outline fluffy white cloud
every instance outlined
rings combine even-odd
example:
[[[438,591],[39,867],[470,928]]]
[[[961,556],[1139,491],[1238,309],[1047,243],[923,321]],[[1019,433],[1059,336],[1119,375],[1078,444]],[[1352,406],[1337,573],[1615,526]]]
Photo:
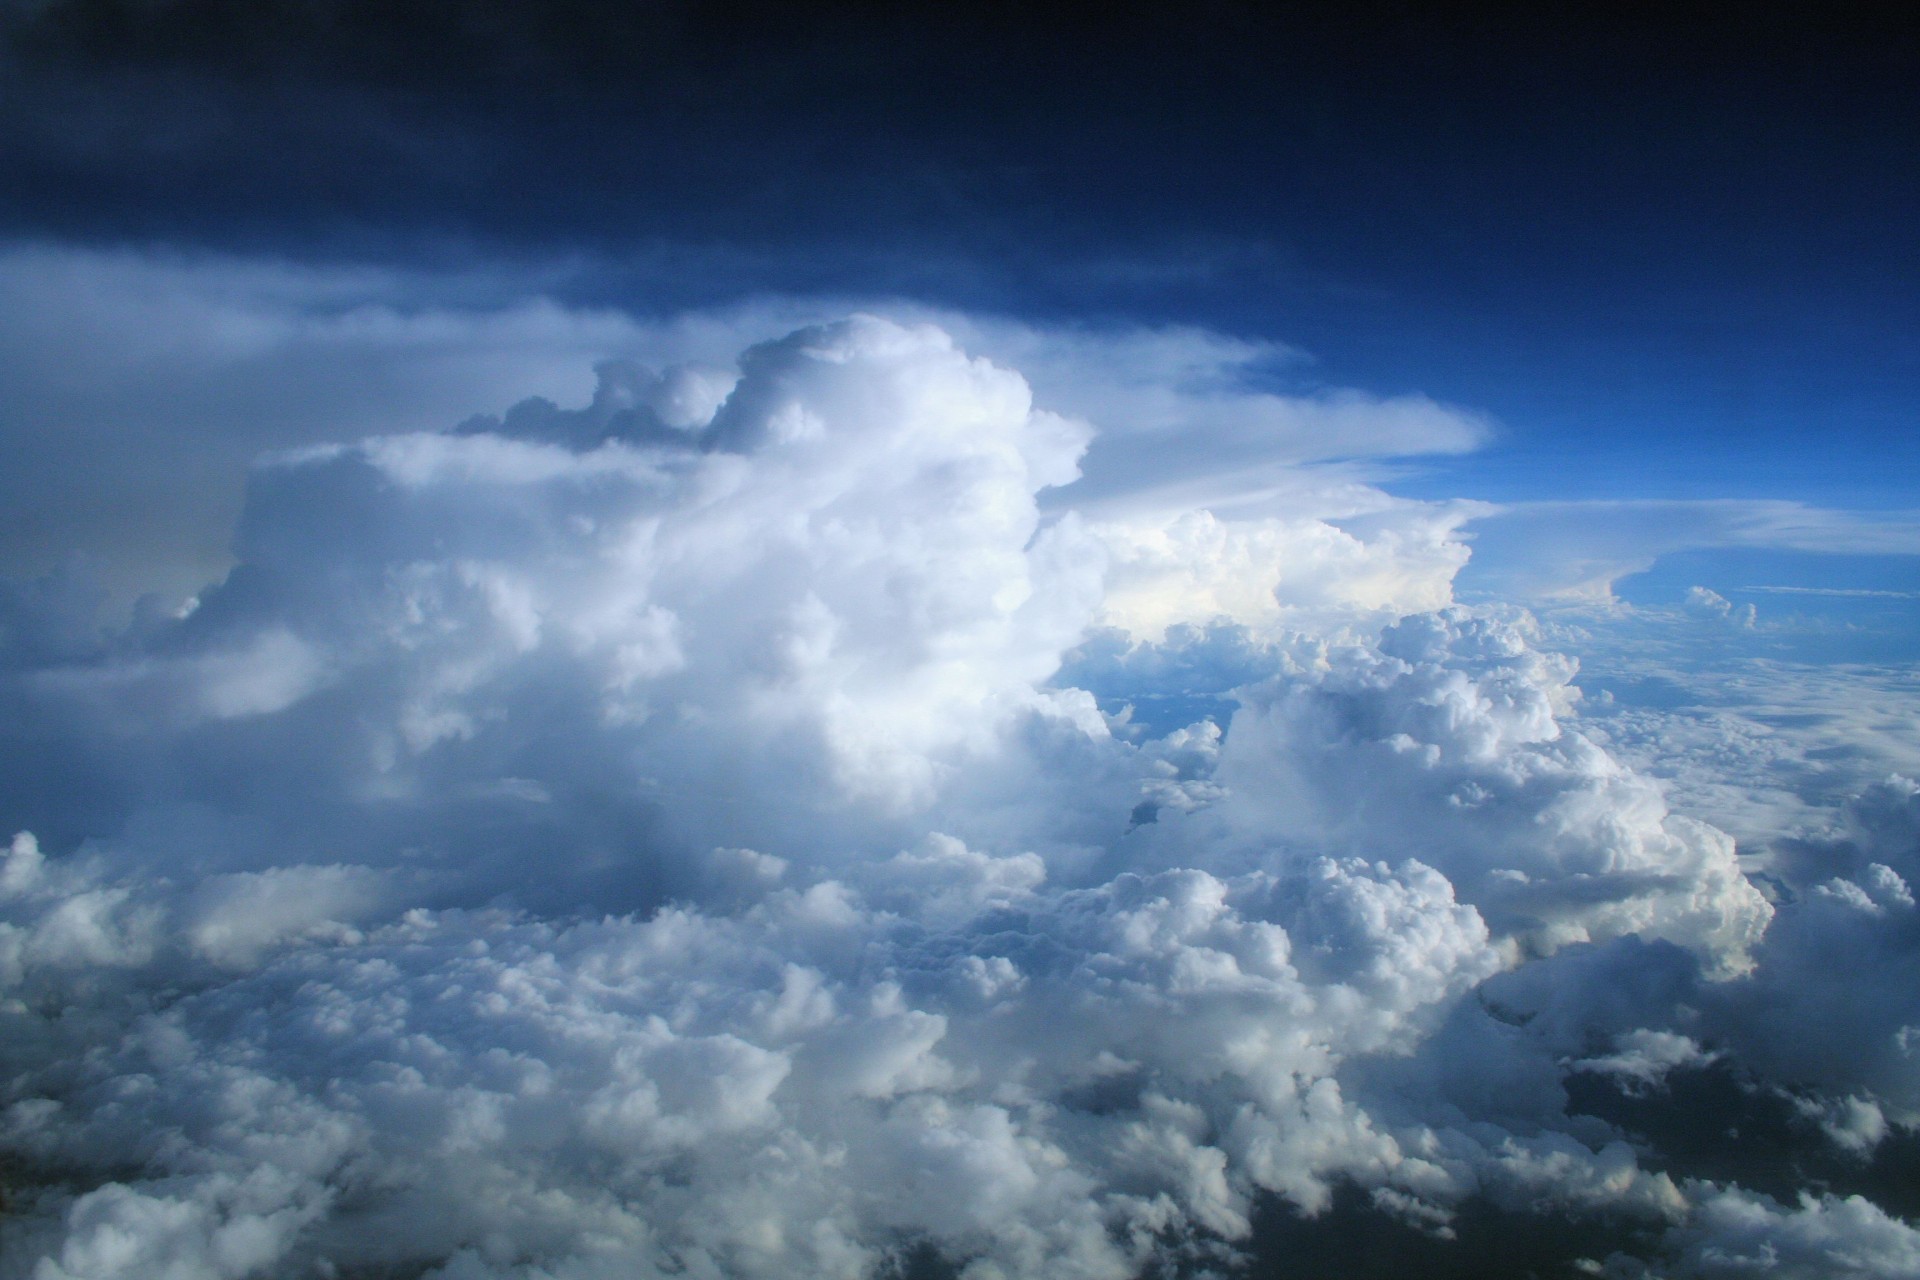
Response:
[[[1629,1091],[1643,1092],[1658,1086],[1677,1068],[1702,1066],[1715,1060],[1718,1055],[1706,1052],[1690,1037],[1670,1032],[1639,1029],[1616,1037],[1612,1053],[1575,1061],[1575,1069],[1613,1076]]]
[[[1388,628],[1377,645],[1331,647],[1306,655],[1310,679],[1287,675],[1242,691],[1219,774],[1236,798],[1221,811],[1248,833],[1272,830],[1311,847],[1354,850],[1409,849],[1444,872],[1498,929],[1533,949],[1628,933],[1673,938],[1712,953],[1728,970],[1744,967],[1746,952],[1763,932],[1771,910],[1740,872],[1732,841],[1709,826],[1669,815],[1656,785],[1622,768],[1564,720],[1577,698],[1573,663],[1530,646],[1524,624],[1453,610],[1412,616]]]
[[[905,1230],[1016,1274],[1130,1275],[1154,1230],[1187,1219],[1228,1236],[1243,1234],[1250,1195],[1263,1186],[1314,1204],[1336,1170],[1392,1179],[1405,1157],[1342,1098],[1331,1076],[1348,1055],[1380,1051],[1499,964],[1482,925],[1433,871],[1321,863],[1300,877],[1221,880],[1197,870],[1119,879],[1094,890],[1042,893],[1031,858],[984,858],[950,842],[837,879],[773,891],[732,917],[682,909],[570,926],[485,913],[417,912],[366,934],[283,936],[279,955],[238,976],[192,968],[201,923],[168,926],[165,891],[148,887],[142,953],[33,952],[15,990],[58,979],[70,1000],[109,962],[125,970],[117,1020],[103,1001],[85,1061],[69,1059],[61,1034],[15,1007],[11,1055],[27,1095],[5,1114],[8,1145],[49,1166],[140,1165],[142,1176],[46,1205],[66,1218],[57,1262],[71,1274],[244,1275],[255,1269],[460,1258],[448,1274],[521,1273],[520,1266],[624,1266],[641,1275],[683,1264],[726,1274],[831,1274]],[[946,886],[944,928],[872,905],[932,878]],[[59,932],[72,895],[25,914],[35,937]],[[43,874],[23,839],[7,865],[24,882]],[[133,888],[97,881],[84,893],[133,898]]]
[[[1205,508],[1167,518],[1139,517],[1094,525],[1110,560],[1099,620],[1141,639],[1164,640],[1169,627],[1229,621],[1266,635],[1287,630],[1332,630],[1342,623],[1359,623],[1441,608],[1452,603],[1452,578],[1467,559],[1467,547],[1456,535],[1468,509],[1407,505],[1338,522],[1307,510],[1291,519],[1266,516],[1224,520]]]
[[[1920,1267],[1920,1233],[1861,1197],[1805,1196],[1794,1209],[1736,1189],[1715,1190],[1706,1195],[1692,1223],[1674,1236],[1684,1247],[1684,1274],[1711,1277],[1778,1276],[1793,1280],[1832,1277],[1894,1277],[1914,1274]]]
[[[929,326],[859,316],[660,372],[610,363],[584,409],[536,401],[460,428],[282,451],[254,469],[232,574],[188,608],[99,633],[71,581],[7,597],[3,797],[31,822],[0,863],[0,1144],[20,1171],[0,1274],[28,1277],[330,1275],[399,1270],[444,1277],[869,1276],[918,1241],[970,1276],[1132,1277],[1161,1259],[1224,1266],[1268,1203],[1327,1212],[1342,1185],[1434,1233],[1472,1202],[1523,1214],[1621,1215],[1699,1269],[1756,1256],[1897,1258],[1909,1229],[1864,1202],[1821,1200],[1787,1211],[1739,1187],[1677,1179],[1599,1118],[1569,1111],[1568,1072],[1653,1090],[1722,1056],[1819,1085],[1817,1125],[1865,1153],[1912,1116],[1913,787],[1890,781],[1855,803],[1847,833],[1775,914],[1719,830],[1670,812],[1659,788],[1584,731],[1574,670],[1525,614],[1452,605],[1464,512],[1316,482],[1265,490],[1261,505],[1170,513],[1163,492],[1067,510],[1093,426],[1036,404],[1028,382]],[[1808,980],[1844,938],[1868,937],[1873,979],[1856,992]],[[1239,394],[1180,382],[1160,415]],[[1176,334],[1188,371],[1242,358]],[[1354,454],[1444,439],[1413,434],[1355,435]]]

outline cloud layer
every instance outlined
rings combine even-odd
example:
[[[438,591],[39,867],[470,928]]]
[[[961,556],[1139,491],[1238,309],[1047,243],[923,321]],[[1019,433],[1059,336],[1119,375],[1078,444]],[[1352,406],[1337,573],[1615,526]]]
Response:
[[[1920,1121],[1914,784],[1896,777],[1855,799],[1844,831],[1758,887],[1726,834],[1683,816],[1585,729],[1575,671],[1524,612],[1453,604],[1465,511],[1276,471],[1254,507],[1070,500],[1095,429],[1071,394],[1046,397],[934,326],[857,316],[668,369],[611,362],[585,408],[536,399],[451,429],[282,451],[254,468],[229,576],[190,604],[102,633],[71,580],[6,597],[2,800],[21,826],[0,869],[0,975],[11,1230],[0,1272],[34,1279],[418,1274],[438,1277],[871,1276],[915,1256],[977,1280],[1232,1268],[1265,1213],[1334,1214],[1345,1196],[1435,1239],[1471,1211],[1619,1224],[1614,1274],[1910,1274],[1920,1233],[1845,1182],[1749,1185],[1578,1103],[1597,1088],[1622,1106],[1732,1070],[1746,1099],[1788,1099],[1809,1147],[1860,1170]],[[1359,444],[1290,460],[1401,448],[1404,422],[1444,410],[1354,402]]]

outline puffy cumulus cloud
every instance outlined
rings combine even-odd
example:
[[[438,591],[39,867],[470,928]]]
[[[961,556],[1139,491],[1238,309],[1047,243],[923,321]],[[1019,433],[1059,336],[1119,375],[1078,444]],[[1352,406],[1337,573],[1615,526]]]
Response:
[[[1354,519],[1352,524],[1307,515],[1287,520],[1265,515],[1226,520],[1205,509],[1162,519],[1137,517],[1095,526],[1111,560],[1099,620],[1141,639],[1163,640],[1170,626],[1204,626],[1224,619],[1259,633],[1309,629],[1326,630],[1342,622],[1365,623],[1451,605],[1452,581],[1469,553],[1455,533],[1469,514],[1465,508],[1411,507]]]
[[[1336,1171],[1421,1185],[1439,1178],[1343,1098],[1333,1075],[1348,1055],[1380,1051],[1499,964],[1479,921],[1431,870],[1320,862],[1301,876],[1219,879],[1199,870],[1122,878],[1096,889],[1043,894],[1029,858],[989,859],[946,839],[926,853],[855,869],[848,879],[773,890],[728,917],[685,908],[573,925],[481,913],[416,911],[367,933],[290,946],[240,975],[195,976],[179,956],[202,942],[192,929],[150,921],[143,950],[31,954],[33,977],[81,983],[86,961],[126,969],[117,1025],[91,1027],[87,1056],[16,1002],[9,1054],[25,1095],[4,1117],[8,1145],[48,1167],[141,1168],[96,1190],[42,1193],[39,1208],[62,1216],[66,1234],[37,1275],[215,1275],[437,1262],[447,1274],[857,1274],[899,1233],[932,1238],[983,1273],[1129,1276],[1159,1235],[1189,1222],[1229,1238],[1245,1234],[1249,1200],[1262,1187],[1316,1204]],[[932,879],[946,887],[946,927],[876,906]],[[31,880],[35,851],[22,840],[7,867]],[[63,901],[30,921],[38,936],[58,931]]]
[[[1510,621],[1454,609],[1412,616],[1387,628],[1376,644],[1312,647],[1295,659],[1304,670],[1243,689],[1217,776],[1235,798],[1207,816],[1250,833],[1273,829],[1309,846],[1347,850],[1409,849],[1445,873],[1500,933],[1533,950],[1628,933],[1670,938],[1701,948],[1729,971],[1742,968],[1771,911],[1740,870],[1732,841],[1712,827],[1668,814],[1658,786],[1627,770],[1566,721],[1578,696],[1573,662],[1530,645],[1525,618]]]
[[[1685,1250],[1682,1274],[1714,1278],[1755,1276],[1804,1277],[1899,1277],[1920,1271],[1920,1233],[1861,1197],[1805,1196],[1793,1209],[1737,1189],[1715,1189],[1705,1197],[1694,1222],[1674,1236]]]
[[[0,797],[25,827],[0,863],[0,1127],[11,1219],[0,1274],[36,1279],[416,1274],[462,1280],[661,1275],[878,1276],[919,1248],[971,1280],[1232,1267],[1266,1211],[1335,1214],[1345,1194],[1439,1239],[1470,1211],[1617,1221],[1653,1267],[1898,1258],[1909,1228],[1841,1192],[1791,1209],[1736,1180],[1696,1177],[1577,1101],[1592,1080],[1643,1100],[1724,1062],[1794,1083],[1807,1128],[1862,1161],[1912,1118],[1912,785],[1894,780],[1859,800],[1822,861],[1773,907],[1743,875],[1730,838],[1682,816],[1584,730],[1574,672],[1526,615],[1451,604],[1461,512],[1306,482],[1264,507],[1167,514],[1155,501],[1070,510],[1093,429],[935,327],[858,316],[659,372],[613,361],[583,408],[540,399],[444,433],[386,435],[275,454],[254,469],[231,575],[189,605],[102,630],[74,576],[6,595]],[[1833,949],[1866,928],[1874,978],[1847,994]]]
[[[277,867],[262,871],[210,876],[186,888],[149,880],[114,885],[99,859],[67,858],[49,864],[32,833],[17,833],[0,865],[0,895],[9,918],[0,923],[0,977],[15,991],[37,991],[44,982],[97,982],[114,971],[137,970],[153,964],[164,949],[227,969],[245,969],[263,953],[295,941],[357,939],[350,922],[390,911],[396,900],[382,876],[367,868],[341,865]]]
[[[1577,1069],[1615,1077],[1628,1091],[1641,1092],[1657,1087],[1677,1068],[1702,1066],[1715,1060],[1716,1054],[1706,1052],[1690,1037],[1670,1032],[1638,1029],[1616,1037],[1614,1051],[1606,1055],[1579,1060],[1573,1064]]]

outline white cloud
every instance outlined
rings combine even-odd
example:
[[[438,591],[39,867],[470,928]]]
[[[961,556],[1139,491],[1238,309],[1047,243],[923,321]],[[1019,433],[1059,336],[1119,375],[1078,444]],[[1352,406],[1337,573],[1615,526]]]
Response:
[[[1732,602],[1708,588],[1697,585],[1689,588],[1684,604],[1686,611],[1695,616],[1712,621],[1720,621],[1736,627],[1751,629],[1757,624],[1757,611],[1754,605],[1735,606]]]
[[[1567,1113],[1568,1070],[1648,1083],[1723,1055],[1823,1088],[1825,1129],[1855,1139],[1912,1117],[1912,785],[1888,781],[1856,802],[1819,875],[1776,911],[1744,876],[1731,839],[1670,809],[1660,789],[1585,731],[1575,670],[1524,613],[1452,605],[1464,512],[1319,480],[1265,486],[1261,505],[1169,513],[1164,488],[1101,492],[1097,519],[1068,509],[1095,428],[934,326],[857,317],[712,356],[744,320],[667,326],[697,369],[607,367],[587,409],[534,404],[453,433],[402,433],[278,452],[254,468],[231,575],[187,610],[100,632],[65,586],[13,594],[1,687],[7,798],[61,838],[17,837],[0,866],[0,1143],[28,1177],[0,1275],[229,1277],[406,1269],[447,1277],[873,1275],[900,1244],[923,1239],[973,1276],[1129,1277],[1182,1250],[1220,1263],[1268,1199],[1322,1212],[1343,1181],[1435,1232],[1475,1196],[1511,1212],[1614,1213],[1663,1231],[1682,1266],[1758,1257],[1898,1259],[1910,1229],[1863,1203],[1829,1198],[1786,1211],[1739,1188],[1675,1181],[1598,1119]],[[1188,412],[1211,433],[1289,413],[1234,381],[1258,351],[1183,333],[1127,337],[1137,367],[1075,352],[1057,379],[1091,405],[1165,379],[1146,436]],[[1340,453],[1445,447],[1452,420],[1417,405]],[[1232,719],[1143,728],[1117,708],[1149,697],[1232,704]],[[1871,981],[1849,988],[1829,956],[1845,937]]]
[[[1657,786],[1625,769],[1566,722],[1575,698],[1574,663],[1532,648],[1524,626],[1456,610],[1410,617],[1388,629],[1378,646],[1331,647],[1310,657],[1316,679],[1280,678],[1242,691],[1219,774],[1236,798],[1218,811],[1254,839],[1270,831],[1320,849],[1412,849],[1447,875],[1501,932],[1545,948],[1629,932],[1668,937],[1707,949],[1736,970],[1765,927],[1769,907],[1739,871],[1732,840],[1704,824],[1669,816]]]
[[[1170,519],[1134,519],[1094,525],[1111,559],[1099,620],[1141,638],[1163,639],[1169,627],[1227,620],[1264,633],[1436,609],[1452,603],[1452,579],[1467,559],[1467,547],[1456,535],[1466,510],[1409,506],[1377,513],[1372,526],[1339,524],[1311,515],[1224,520],[1209,510],[1190,511]]]
[[[1877,513],[1830,510],[1782,500],[1717,499],[1713,500],[1646,500],[1542,501],[1508,504],[1484,515],[1471,526],[1477,561],[1473,577],[1478,589],[1516,600],[1606,600],[1620,578],[1649,569],[1662,554],[1695,548],[1765,548],[1815,552],[1920,555],[1920,515],[1909,511]]]
[[[1321,864],[1297,881],[1258,875],[1227,883],[1195,870],[1040,896],[1026,859],[1006,868],[943,845],[935,855],[972,870],[984,913],[928,933],[833,880],[775,893],[732,919],[685,910],[565,927],[482,914],[415,912],[367,935],[298,943],[249,974],[202,979],[181,999],[178,943],[162,937],[117,1027],[94,1030],[97,1051],[76,1076],[56,1040],[15,1042],[17,1065],[61,1104],[16,1103],[4,1122],[8,1144],[46,1162],[139,1161],[147,1173],[71,1201],[59,1264],[126,1275],[161,1264],[193,1276],[440,1256],[566,1267],[594,1257],[644,1274],[678,1256],[733,1274],[830,1273],[841,1256],[869,1257],[890,1230],[919,1232],[1020,1274],[1129,1275],[1140,1257],[1111,1231],[1150,1230],[1158,1205],[1236,1235],[1257,1185],[1316,1200],[1329,1173],[1358,1160],[1391,1179],[1400,1157],[1330,1086],[1343,1057],[1388,1047],[1433,1004],[1459,994],[1499,964],[1477,919],[1432,871]],[[899,859],[871,869],[883,899],[903,874]],[[1094,1101],[1111,1080],[1117,1106]]]
[[[947,312],[897,300],[771,298],[661,319],[559,304],[548,297],[582,268],[564,263],[467,273],[303,266],[241,259],[155,255],[13,243],[0,256],[0,379],[9,389],[11,446],[32,483],[0,492],[16,518],[0,549],[13,572],[43,573],[80,548],[120,597],[155,588],[181,597],[222,572],[245,467],[259,452],[337,440],[345,423],[363,435],[443,431],[476,415],[504,415],[518,434],[591,445],[615,416],[633,431],[636,412],[669,433],[705,419],[731,384],[742,349],[862,308],[943,326],[974,352],[1024,370],[1043,408],[1104,424],[1105,436],[1075,502],[1163,511],[1272,499],[1299,486],[1299,462],[1466,451],[1486,435],[1479,417],[1414,396],[1379,398],[1346,389],[1281,394],[1263,386],[1271,369],[1299,361],[1287,348],[1191,328],[1047,327]],[[1332,475],[1315,482],[1373,507],[1383,496]],[[557,410],[593,396],[586,411]]]
[[[1751,585],[1740,588],[1743,592],[1789,595],[1800,595],[1878,600],[1909,600],[1920,599],[1920,592],[1857,588],[1766,585]]]
[[[1690,1037],[1669,1032],[1640,1029],[1616,1037],[1612,1053],[1578,1060],[1572,1064],[1576,1069],[1615,1077],[1628,1092],[1642,1092],[1659,1086],[1675,1068],[1697,1068],[1715,1061],[1719,1055],[1705,1051]]]
[[[1888,1278],[1913,1274],[1920,1266],[1920,1232],[1860,1197],[1808,1196],[1792,1209],[1739,1189],[1713,1189],[1704,1197],[1693,1222],[1674,1236],[1685,1248],[1684,1274],[1715,1278],[1761,1276],[1813,1280],[1836,1276]]]
[[[928,317],[955,332],[968,346],[1023,371],[1044,403],[1103,425],[1100,447],[1088,458],[1088,476],[1075,490],[1073,502],[1098,514],[1114,507],[1172,518],[1202,506],[1225,512],[1259,504],[1298,489],[1300,464],[1387,457],[1465,453],[1484,443],[1492,429],[1482,416],[1416,395],[1378,397],[1347,389],[1284,393],[1267,388],[1276,373],[1301,368],[1306,357],[1288,348],[1188,327],[1052,329],[934,311]]]
[[[246,466],[262,450],[336,438],[345,422],[361,433],[443,430],[462,419],[533,394],[571,401],[592,390],[592,362],[635,342],[634,323],[610,312],[570,310],[535,299],[493,304],[463,296],[461,284],[366,269],[321,269],[243,260],[171,257],[12,244],[0,254],[0,379],[8,387],[9,443],[18,467],[36,480],[5,490],[14,528],[0,548],[13,572],[45,570],[82,548],[119,593],[155,588],[184,595],[222,570]]]

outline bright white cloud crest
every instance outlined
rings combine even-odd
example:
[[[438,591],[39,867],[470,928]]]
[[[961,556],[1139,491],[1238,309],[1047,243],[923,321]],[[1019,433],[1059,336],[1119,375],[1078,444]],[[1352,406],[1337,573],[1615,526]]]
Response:
[[[750,348],[733,372],[610,364],[588,409],[528,401],[498,420],[276,455],[255,469],[232,575],[181,618],[146,617],[98,646],[10,634],[8,752],[46,752],[41,826],[92,837],[52,851],[21,834],[0,869],[6,1148],[45,1177],[22,1185],[0,1271],[37,1280],[377,1274],[496,1277],[875,1275],[903,1247],[924,1242],[968,1276],[1128,1277],[1172,1259],[1225,1267],[1266,1196],[1320,1212],[1342,1184],[1435,1231],[1470,1197],[1509,1207],[1626,1214],[1682,1268],[1721,1274],[1758,1250],[1894,1276],[1917,1249],[1912,1229],[1861,1200],[1777,1201],[1651,1169],[1601,1121],[1567,1114],[1565,1073],[1620,1074],[1642,1088],[1717,1059],[1695,1036],[1774,1062],[1806,1050],[1748,1008],[1767,982],[1819,962],[1833,912],[1871,919],[1889,972],[1914,965],[1913,851],[1892,841],[1776,919],[1724,835],[1668,813],[1659,791],[1580,732],[1571,662],[1541,650],[1529,619],[1451,606],[1460,512],[1350,493],[1251,514],[1042,511],[1041,493],[1073,483],[1093,428],[1037,406],[1021,376],[965,353],[941,329],[859,317]],[[1886,1048],[1865,1066],[1807,1065],[1862,1150],[1916,1111],[1908,1009],[1839,992],[1848,1017]],[[1121,710],[1237,691],[1230,723],[1135,724]],[[1657,954],[1692,1003],[1612,984],[1608,964]],[[1860,805],[1862,830],[1911,829],[1911,783]]]

